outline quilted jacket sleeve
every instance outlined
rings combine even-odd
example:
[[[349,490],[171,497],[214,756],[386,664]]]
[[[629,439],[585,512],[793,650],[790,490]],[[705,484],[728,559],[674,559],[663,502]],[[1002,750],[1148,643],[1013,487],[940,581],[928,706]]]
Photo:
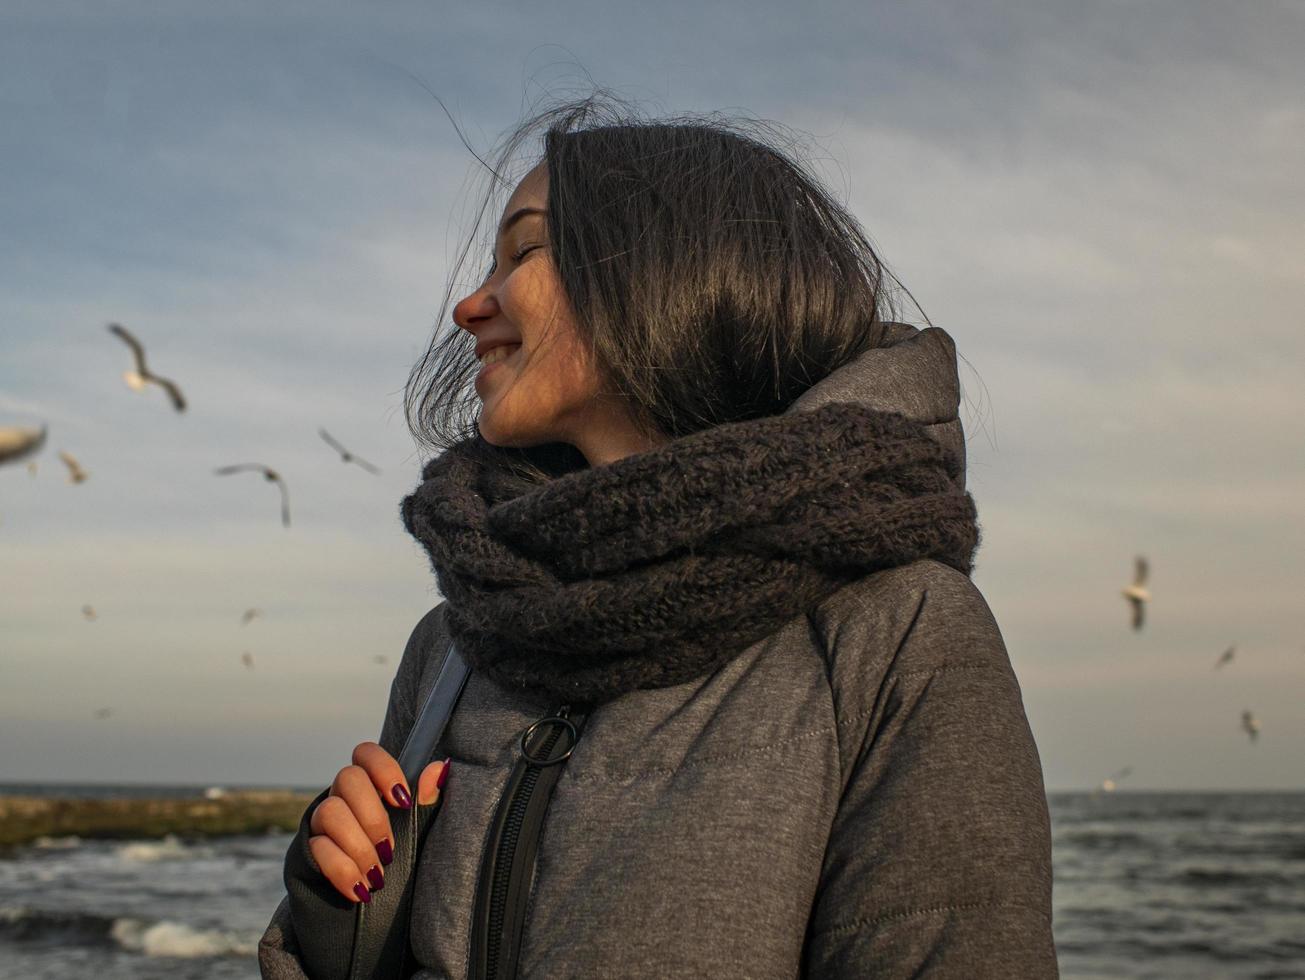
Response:
[[[804,975],[814,978],[931,978],[941,980],[1053,980],[1059,976],[1052,933],[1050,825],[1039,757],[1005,646],[987,604],[968,578],[934,563],[911,588],[866,603],[865,608],[895,612],[849,616],[831,639],[831,685],[844,710],[840,735],[844,788],[827,847],[804,954]]]
[[[330,793],[329,785],[307,806],[286,854],[283,876],[287,892],[279,904],[257,947],[262,980],[317,980],[336,971],[336,965],[348,963],[354,931],[354,904],[339,894],[320,871],[307,845],[310,818],[317,805]],[[441,605],[427,613],[411,633],[392,683],[378,744],[397,757],[417,714],[416,698],[422,672],[430,666],[432,652],[443,652]]]

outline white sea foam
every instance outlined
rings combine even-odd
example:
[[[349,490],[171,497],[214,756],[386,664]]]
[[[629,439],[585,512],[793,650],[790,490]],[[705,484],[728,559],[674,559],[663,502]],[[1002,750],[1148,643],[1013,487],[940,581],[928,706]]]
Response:
[[[124,860],[140,862],[150,862],[177,859],[191,856],[192,852],[176,835],[169,834],[157,841],[139,841],[123,845],[117,849],[119,854]]]
[[[56,836],[48,836],[42,835],[32,842],[31,846],[39,849],[62,850],[77,848],[82,844],[82,840],[78,835]]]
[[[256,956],[256,943],[235,933],[218,930],[197,929],[182,923],[166,920],[153,923],[146,923],[130,918],[119,918],[114,921],[110,931],[113,939],[125,949],[153,957],[175,957],[194,958],[227,955]]]

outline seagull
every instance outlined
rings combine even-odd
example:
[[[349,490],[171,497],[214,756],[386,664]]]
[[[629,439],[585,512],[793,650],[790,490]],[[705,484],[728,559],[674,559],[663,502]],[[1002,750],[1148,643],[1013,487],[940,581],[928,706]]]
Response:
[[[0,426],[0,463],[16,461],[37,451],[44,443],[48,428],[44,424],[40,428],[29,426]],[[36,464],[31,462],[29,468]]]
[[[324,429],[319,427],[319,433],[324,440],[341,455],[342,461],[346,463],[354,462],[373,474],[379,474],[380,470],[372,464],[365,461],[351,453]]]
[[[1235,645],[1229,647],[1220,657],[1214,665],[1214,669],[1218,669],[1225,664],[1232,661],[1234,657],[1236,649]]]
[[[247,651],[242,653],[241,662],[247,667],[252,669],[254,666],[253,656]]]
[[[1132,606],[1132,626],[1134,630],[1140,630],[1143,624],[1144,614],[1144,604],[1150,600],[1150,593],[1144,588],[1148,575],[1148,563],[1145,557],[1137,556],[1135,560],[1135,574],[1133,584],[1122,591],[1122,595],[1129,600]]]
[[[1251,711],[1248,709],[1243,711],[1241,728],[1246,731],[1252,742],[1256,741],[1261,726],[1259,721],[1254,716]]]
[[[66,464],[69,470],[69,482],[76,484],[83,482],[88,478],[88,473],[83,469],[75,458],[70,454],[61,450],[58,457]]]
[[[382,654],[377,654],[373,659],[374,662],[381,665],[385,665],[387,663],[387,659],[386,655]]]
[[[95,714],[95,718],[100,719],[104,719],[109,717],[112,711],[112,709],[108,707],[103,707],[96,710]]]
[[[131,348],[134,358],[136,370],[124,372],[123,378],[133,390],[141,391],[146,383],[158,384],[165,389],[176,411],[181,412],[185,410],[186,402],[178,386],[172,381],[153,374],[146,365],[143,345],[124,327],[116,323],[109,323],[108,329],[123,340]]]
[[[237,464],[218,468],[214,472],[218,475],[226,475],[243,471],[254,471],[261,472],[266,480],[276,482],[279,486],[282,498],[282,506],[281,510],[283,526],[290,527],[288,492],[284,482],[276,471],[263,464]]]
[[[1099,790],[1106,792],[1113,792],[1117,787],[1118,782],[1133,772],[1131,767],[1125,767],[1103,780]]]
[[[257,608],[248,608],[242,616],[241,623],[242,626],[246,625],[256,617],[262,615],[262,610]]]
[[[94,621],[97,617],[96,610],[91,605],[87,604],[82,606],[81,610],[82,614],[87,621]]]

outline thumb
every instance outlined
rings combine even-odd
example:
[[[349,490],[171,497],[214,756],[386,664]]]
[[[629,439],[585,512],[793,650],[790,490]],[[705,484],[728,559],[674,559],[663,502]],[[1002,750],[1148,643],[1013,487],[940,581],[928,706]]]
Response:
[[[419,776],[418,785],[418,805],[427,805],[437,801],[446,780],[451,759],[447,759],[442,762],[434,762],[428,765]]]

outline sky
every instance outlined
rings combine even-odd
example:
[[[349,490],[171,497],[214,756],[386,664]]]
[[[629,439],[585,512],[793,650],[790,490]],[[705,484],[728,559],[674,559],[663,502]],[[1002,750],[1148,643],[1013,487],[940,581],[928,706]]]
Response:
[[[400,524],[398,502],[417,483],[422,457],[403,420],[403,383],[431,337],[468,218],[479,167],[434,92],[481,155],[533,106],[605,87],[654,114],[718,112],[773,122],[800,136],[821,178],[862,224],[879,255],[961,353],[970,477],[983,534],[974,577],[1001,626],[1051,791],[1089,788],[1127,766],[1126,789],[1301,789],[1305,771],[1305,425],[1300,382],[1305,353],[1305,3],[931,1],[908,4],[685,3],[561,5],[76,3],[7,1],[0,17],[0,425],[49,424],[35,476],[21,463],[0,470],[0,781],[323,785],[380,726],[394,669],[413,625],[440,599],[425,554]],[[191,407],[178,415],[157,388],[133,393],[121,379],[130,362],[106,323],[120,321],[145,341],[153,369],[181,383]],[[1153,599],[1144,631],[1131,631],[1123,589],[1139,552],[1150,558]],[[274,464],[289,485],[293,526],[280,527],[277,489],[252,473],[216,478],[213,468],[242,461]],[[383,472],[344,465],[316,435],[320,425]],[[71,451],[91,474],[83,484],[67,482],[57,451]],[[1254,743],[1239,728],[1244,708],[1263,725]]]

